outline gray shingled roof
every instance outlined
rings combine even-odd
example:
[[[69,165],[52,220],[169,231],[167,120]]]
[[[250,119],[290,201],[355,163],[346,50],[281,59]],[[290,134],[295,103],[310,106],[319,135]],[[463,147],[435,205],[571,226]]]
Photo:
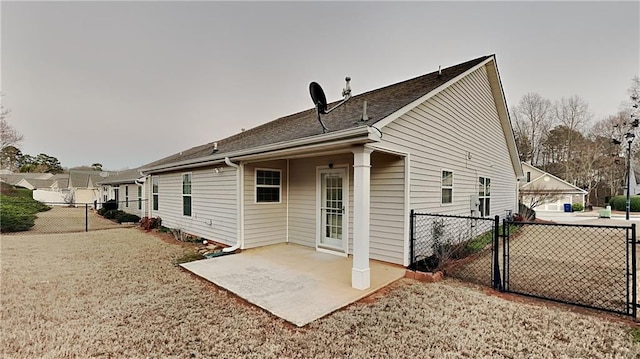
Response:
[[[108,177],[100,179],[97,183],[100,184],[109,184],[130,183],[134,183],[134,181],[142,176],[138,168],[134,169],[130,169],[121,171],[115,173],[111,173]]]
[[[322,116],[323,121],[331,132],[350,129],[365,125],[372,125],[437,88],[492,56],[484,56],[473,60],[443,69],[440,77],[437,71],[405,81],[371,91],[352,97],[347,103],[328,114]],[[280,118],[224,139],[216,141],[218,145],[217,155],[254,148],[260,146],[285,142],[322,134],[322,128],[316,118],[315,107],[301,112]],[[141,168],[151,168],[213,155],[214,142],[191,148],[148,164]],[[361,121],[364,100],[367,101],[367,112],[369,120],[365,122]],[[336,102],[327,106],[331,108]]]
[[[29,183],[36,189],[46,188],[50,188],[51,186],[54,182],[54,180],[50,179],[37,179],[32,178],[28,179],[24,179]]]

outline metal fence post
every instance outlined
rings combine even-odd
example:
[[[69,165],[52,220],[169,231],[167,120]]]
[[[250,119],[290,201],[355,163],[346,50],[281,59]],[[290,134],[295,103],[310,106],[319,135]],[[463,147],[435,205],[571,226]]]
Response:
[[[508,290],[508,258],[507,258],[509,235],[510,235],[509,230],[509,224],[505,218],[503,221],[503,263],[502,261],[503,269],[502,284],[500,290],[504,292]]]
[[[85,203],[85,232],[88,232],[88,203]]]
[[[415,216],[415,212],[412,208],[412,210],[410,210],[410,255],[409,266],[414,270],[415,270],[414,261],[414,238]]]
[[[634,319],[637,319],[637,275],[636,268],[637,270],[636,261],[636,224],[632,222],[631,229],[631,249],[632,283],[632,314]]]
[[[499,243],[499,222],[500,218],[497,214],[494,218],[494,228],[492,248],[492,261],[493,263],[491,273],[492,271],[492,285],[493,289],[499,289],[502,287],[500,274],[499,257],[499,253],[498,249]]]

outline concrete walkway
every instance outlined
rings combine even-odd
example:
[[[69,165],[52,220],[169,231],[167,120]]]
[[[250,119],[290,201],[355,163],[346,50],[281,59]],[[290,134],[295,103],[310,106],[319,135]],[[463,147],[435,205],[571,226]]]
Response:
[[[536,211],[536,218],[551,221],[558,223],[596,224],[609,225],[627,225],[630,223],[636,223],[640,224],[640,214],[631,212],[629,222],[625,218],[626,212],[612,211],[611,218],[599,218],[599,211],[594,208],[594,211],[576,212],[556,212]]]
[[[370,261],[371,275],[371,287],[367,290],[356,290],[351,287],[351,277],[352,259],[319,252],[313,248],[291,244],[280,244],[247,250],[240,253],[182,264],[182,267],[207,280],[234,293],[244,299],[300,327],[373,293],[404,276],[406,270],[402,267],[375,261]]]

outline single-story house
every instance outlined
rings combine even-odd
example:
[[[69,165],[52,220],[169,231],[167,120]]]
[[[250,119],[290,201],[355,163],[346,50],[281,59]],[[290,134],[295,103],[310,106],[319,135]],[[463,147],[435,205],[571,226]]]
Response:
[[[129,169],[109,174],[97,182],[100,191],[99,198],[100,205],[108,200],[115,200],[118,204],[118,209],[128,213],[134,214],[142,217],[146,210],[146,203],[144,191],[144,183],[145,177],[140,173],[139,169]]]
[[[307,246],[319,251],[353,258],[352,287],[364,290],[370,286],[370,259],[407,266],[409,262],[409,234],[410,210],[458,215],[501,216],[518,208],[517,179],[523,175],[516,147],[495,57],[491,54],[388,86],[353,96],[346,103],[321,117],[324,127],[319,121],[315,108],[283,117],[224,139],[191,148],[143,166],[150,203],[148,215],[162,218],[163,226],[180,228],[189,233],[242,249],[287,242]]]
[[[524,177],[520,184],[520,195],[523,203],[529,207],[533,206],[536,211],[564,211],[564,205],[578,203],[585,206],[585,197],[588,192],[553,175],[524,162],[522,164],[524,173]]]

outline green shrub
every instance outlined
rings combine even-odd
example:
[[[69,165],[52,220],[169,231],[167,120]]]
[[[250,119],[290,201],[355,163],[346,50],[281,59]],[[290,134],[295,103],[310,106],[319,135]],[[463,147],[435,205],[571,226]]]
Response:
[[[584,210],[584,207],[582,203],[573,203],[572,206],[572,211],[575,212],[579,212]]]
[[[140,217],[134,214],[127,213],[123,211],[118,211],[114,219],[119,223],[128,222],[132,222],[137,223],[140,221]]]
[[[621,196],[616,196],[610,199],[609,204],[613,210],[626,211],[626,195],[619,195]],[[640,212],[640,196],[634,195],[630,197],[630,212]]]
[[[28,209],[22,208],[14,204],[3,202],[0,205],[0,232],[11,232],[26,231],[35,225],[34,221],[36,217],[34,213]]]
[[[117,210],[108,210],[104,212],[103,217],[107,219],[115,219],[118,214],[121,211]]]
[[[37,201],[32,198],[32,190],[3,185],[0,197],[0,232],[9,232],[26,231],[34,226],[35,214],[39,212],[50,210],[51,208],[42,203]]]

